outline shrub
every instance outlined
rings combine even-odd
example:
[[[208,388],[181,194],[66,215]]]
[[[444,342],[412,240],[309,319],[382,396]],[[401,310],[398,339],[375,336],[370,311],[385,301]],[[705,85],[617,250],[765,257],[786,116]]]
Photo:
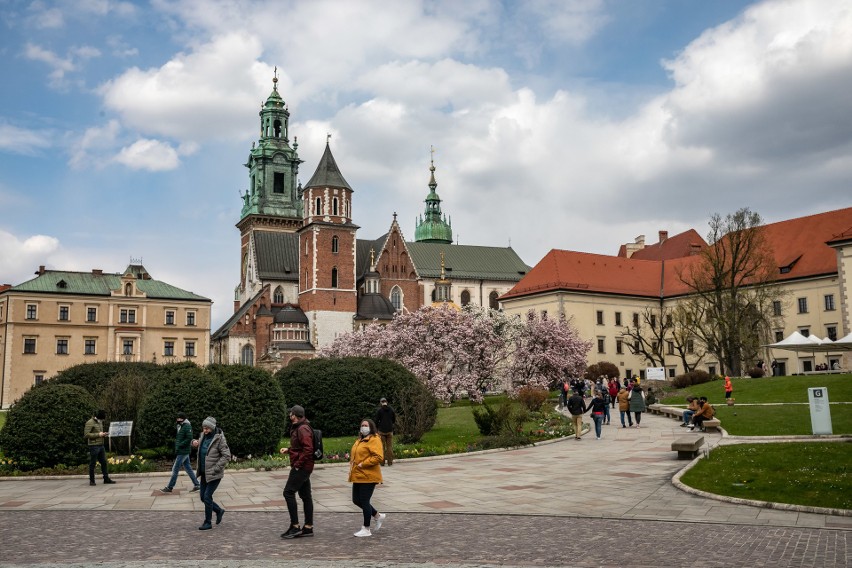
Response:
[[[228,426],[226,436],[232,454],[236,456],[263,455],[275,452],[287,426],[288,418],[285,400],[279,384],[270,373],[262,369],[241,365],[212,365],[206,369],[210,374],[218,379],[227,392],[227,402],[222,410],[221,421]]]
[[[672,382],[673,386],[677,388],[685,388],[694,385],[710,382],[715,378],[703,370],[694,370],[680,375],[678,375]]]
[[[10,408],[5,426],[0,433],[0,447],[6,457],[14,460],[20,469],[30,469],[42,467],[52,467],[58,464],[77,465],[88,461],[88,452],[83,434],[85,424],[93,415],[97,408],[94,398],[81,386],[48,382],[39,387],[31,389]]]
[[[98,400],[111,381],[118,376],[131,376],[152,377],[159,371],[159,366],[153,363],[101,362],[76,365],[60,372],[52,378],[50,382],[76,385],[82,387]]]
[[[303,406],[311,423],[323,431],[324,436],[355,436],[361,419],[374,417],[381,397],[386,397],[398,416],[399,435],[406,439],[420,435],[432,426],[437,416],[437,405],[432,397],[416,377],[399,364],[381,359],[355,357],[351,358],[322,358],[297,361],[278,371],[275,376],[279,382],[288,404],[297,404]]]
[[[528,386],[524,386],[517,392],[517,398],[522,405],[528,410],[532,412],[536,412],[540,410],[542,406],[546,401],[549,395],[548,391],[544,389]]]
[[[208,416],[216,417],[218,425],[227,433],[228,424],[220,418],[227,404],[228,392],[218,379],[198,367],[193,366],[175,369],[170,375],[151,387],[140,408],[137,428],[139,445],[148,449],[163,446],[174,447],[174,440],[176,433],[176,413],[185,412],[192,425],[193,435],[197,437],[200,433],[202,421]]]
[[[584,374],[584,378],[595,382],[599,377],[618,378],[620,374],[618,367],[613,363],[602,361],[588,366]]]
[[[750,369],[749,369],[748,373],[751,378],[762,378],[765,374],[763,370],[758,367],[754,367]]]
[[[475,408],[472,409],[474,419],[480,432],[484,436],[511,437],[519,435],[524,424],[530,415],[525,408],[515,409],[511,401],[505,400],[495,409],[484,401],[479,409]]]

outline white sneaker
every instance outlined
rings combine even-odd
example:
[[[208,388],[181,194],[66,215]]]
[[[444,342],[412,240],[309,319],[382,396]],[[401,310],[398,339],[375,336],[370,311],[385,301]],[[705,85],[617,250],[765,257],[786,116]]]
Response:
[[[379,513],[375,518],[374,516],[375,522],[375,529],[373,530],[377,531],[380,530],[381,527],[386,518],[387,514]]]
[[[369,537],[373,535],[368,527],[362,527],[358,532],[354,533],[355,538],[356,537]]]

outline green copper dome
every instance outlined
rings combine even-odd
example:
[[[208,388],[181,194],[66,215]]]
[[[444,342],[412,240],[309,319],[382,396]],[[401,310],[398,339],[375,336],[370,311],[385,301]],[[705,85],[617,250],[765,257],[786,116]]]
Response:
[[[451,223],[447,220],[446,216],[442,214],[440,206],[441,200],[436,192],[437,184],[434,174],[435,170],[434,162],[432,162],[430,168],[431,175],[429,185],[430,191],[425,201],[426,207],[424,215],[416,220],[415,235],[415,242],[425,242],[451,244],[453,241]]]

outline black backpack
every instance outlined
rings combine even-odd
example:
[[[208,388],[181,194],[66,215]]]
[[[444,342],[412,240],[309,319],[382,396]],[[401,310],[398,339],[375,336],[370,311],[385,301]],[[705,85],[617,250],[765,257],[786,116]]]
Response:
[[[314,460],[320,460],[324,458],[324,451],[322,435],[322,431],[317,429],[311,428],[312,432],[313,445],[314,449],[313,452],[313,456]]]

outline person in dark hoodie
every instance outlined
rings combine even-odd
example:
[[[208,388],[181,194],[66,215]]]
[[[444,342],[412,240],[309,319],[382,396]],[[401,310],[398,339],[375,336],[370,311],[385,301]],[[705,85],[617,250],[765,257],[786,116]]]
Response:
[[[575,391],[568,400],[567,405],[568,410],[571,415],[573,421],[575,436],[575,440],[581,440],[582,426],[582,418],[587,409],[582,395]]]
[[[380,405],[376,413],[375,422],[379,438],[381,439],[383,450],[384,461],[382,465],[386,464],[392,467],[394,458],[393,449],[393,433],[396,416],[394,409],[390,407],[386,398],[382,397],[380,400]]]
[[[185,469],[193,485],[191,492],[199,491],[200,487],[199,483],[192,469],[190,457],[192,437],[192,427],[185,413],[181,412],[177,414],[176,423],[177,430],[175,442],[175,452],[176,456],[172,470],[172,475],[168,484],[160,491],[166,493],[172,493],[174,487],[181,468]]]
[[[86,422],[84,429],[84,435],[87,441],[88,447],[90,453],[89,470],[90,486],[96,485],[94,474],[96,461],[100,463],[104,484],[113,484],[116,482],[109,478],[107,467],[106,454],[104,446],[104,438],[110,435],[102,429],[106,414],[104,410],[97,410],[94,416]]]
[[[313,536],[313,504],[311,491],[310,476],[314,468],[314,457],[313,430],[305,416],[304,407],[296,405],[289,410],[291,441],[290,448],[281,448],[280,454],[289,454],[291,469],[283,493],[290,518],[290,526],[287,531],[281,534],[281,538],[287,539]],[[304,524],[300,529],[298,517],[298,507],[295,496],[297,492],[303,503],[304,511]]]
[[[205,520],[198,530],[210,530],[212,526],[212,513],[216,512],[216,525],[220,524],[225,511],[221,506],[213,501],[213,495],[224,476],[224,469],[232,457],[223,430],[217,427],[217,423],[215,417],[207,417],[202,424],[202,432],[198,439],[192,441],[192,446],[198,448],[198,469],[197,474],[200,485],[200,498],[205,506]]]

